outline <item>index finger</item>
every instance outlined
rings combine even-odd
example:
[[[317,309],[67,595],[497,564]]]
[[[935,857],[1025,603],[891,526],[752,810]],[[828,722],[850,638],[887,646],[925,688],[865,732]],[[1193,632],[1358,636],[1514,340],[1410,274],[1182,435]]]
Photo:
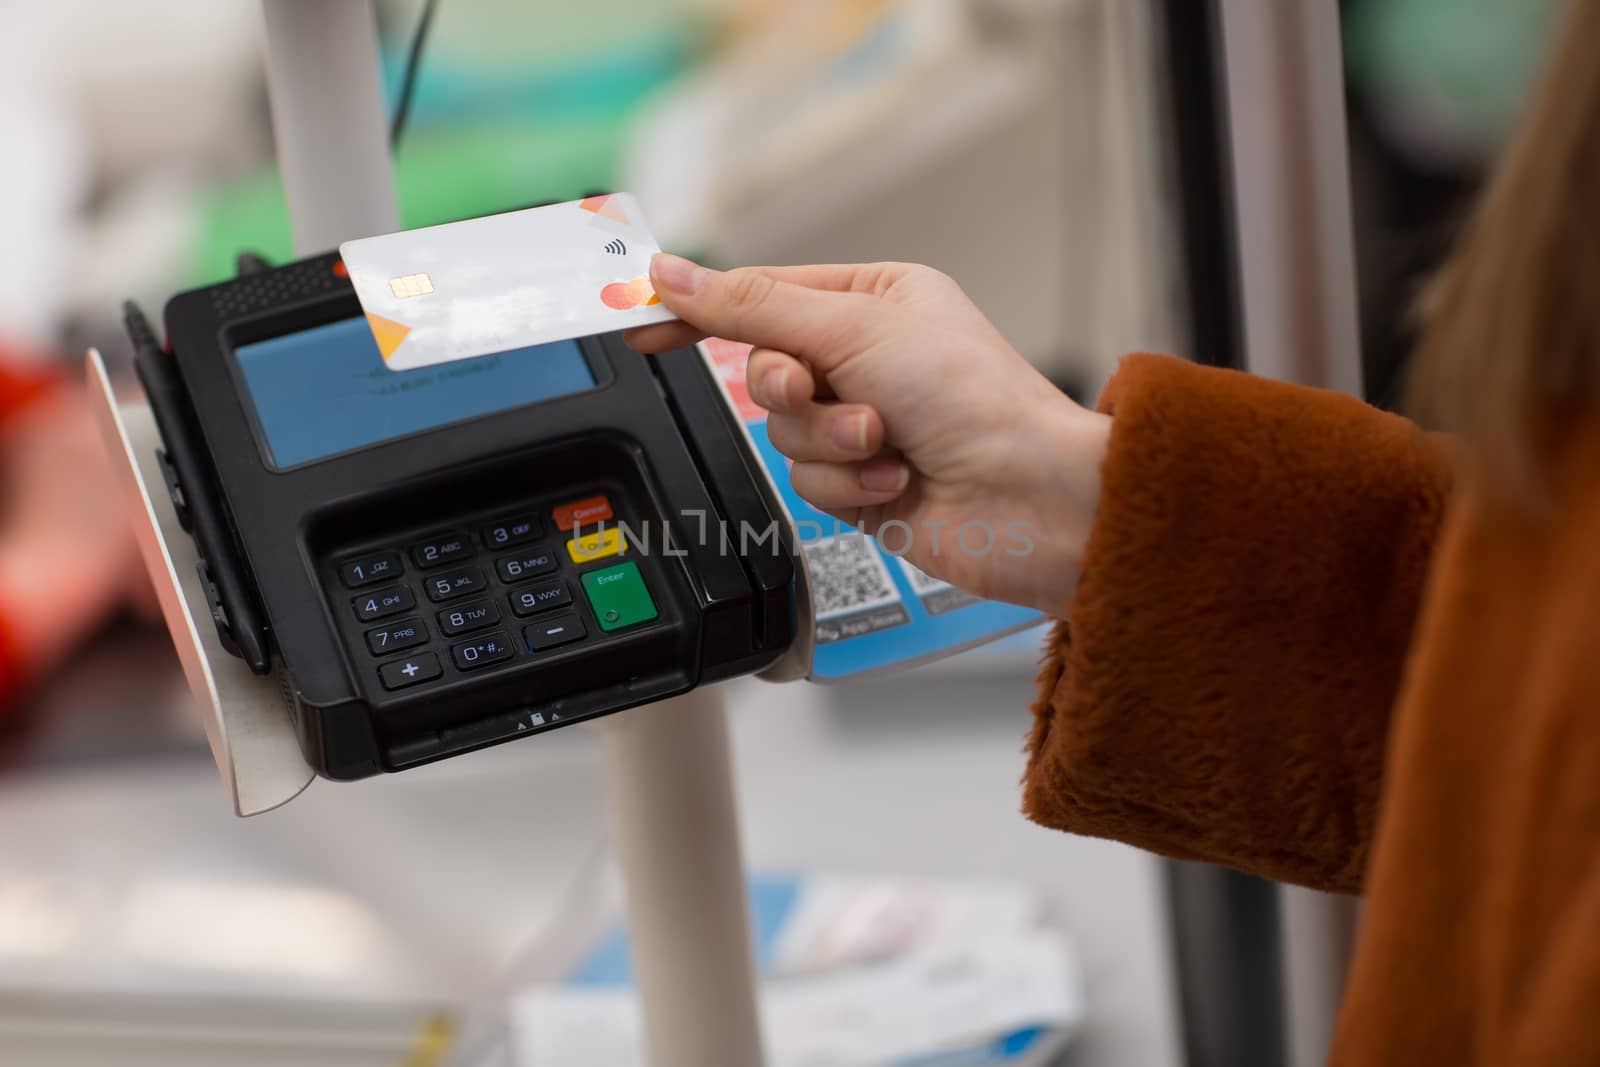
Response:
[[[891,280],[897,264],[887,263],[865,264],[820,264],[781,266],[757,266],[743,269],[758,273],[775,281],[830,292],[876,293]],[[688,323],[681,321],[632,328],[623,333],[623,341],[638,352],[653,354],[688,347],[704,339],[708,334]]]
[[[806,360],[826,375],[858,352],[874,328],[873,309],[885,306],[875,299],[860,293],[816,289],[775,278],[762,270],[746,268],[722,272],[699,266],[678,256],[662,253],[652,259],[650,280],[659,299],[670,311],[702,333],[791,353]]]
[[[807,288],[835,292],[877,293],[905,269],[901,263],[819,264],[784,266],[755,266],[744,269],[762,274],[776,282],[782,282]]]

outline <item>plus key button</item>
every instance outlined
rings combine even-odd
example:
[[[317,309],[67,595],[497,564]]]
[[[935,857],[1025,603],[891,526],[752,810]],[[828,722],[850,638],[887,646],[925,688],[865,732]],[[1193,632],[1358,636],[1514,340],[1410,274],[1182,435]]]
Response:
[[[396,690],[438,678],[443,672],[441,663],[436,654],[428,651],[415,656],[395,659],[382,665],[379,669],[380,680],[385,690]]]

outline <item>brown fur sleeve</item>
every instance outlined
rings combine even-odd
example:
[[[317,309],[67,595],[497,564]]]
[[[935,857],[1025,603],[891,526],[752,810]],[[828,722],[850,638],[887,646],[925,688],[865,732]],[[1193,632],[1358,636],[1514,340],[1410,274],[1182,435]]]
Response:
[[[1057,628],[1042,673],[1024,787],[1025,813],[1048,827],[1120,840],[1178,858],[1202,859],[1320,888],[1357,891],[1374,827],[1387,728],[1453,470],[1445,442],[1350,398],[1151,355],[1126,358],[1100,403],[1115,416],[1100,504],[1070,622]]]

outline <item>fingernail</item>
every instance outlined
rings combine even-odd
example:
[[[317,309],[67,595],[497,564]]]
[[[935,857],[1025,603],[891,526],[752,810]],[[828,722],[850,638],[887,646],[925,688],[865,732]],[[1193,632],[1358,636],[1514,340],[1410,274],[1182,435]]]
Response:
[[[831,427],[831,435],[835,446],[845,451],[856,453],[866,452],[867,442],[867,418],[865,414],[857,414],[837,419]]]
[[[709,270],[681,257],[665,252],[654,255],[651,264],[651,277],[656,289],[678,294],[692,296],[700,291],[709,275]]]
[[[763,376],[759,383],[759,403],[770,409],[785,403],[788,391],[787,384],[790,369],[781,367]]]
[[[859,481],[862,488],[868,492],[881,493],[898,493],[907,487],[910,476],[910,469],[906,464],[893,460],[879,460],[864,465],[860,470]]]

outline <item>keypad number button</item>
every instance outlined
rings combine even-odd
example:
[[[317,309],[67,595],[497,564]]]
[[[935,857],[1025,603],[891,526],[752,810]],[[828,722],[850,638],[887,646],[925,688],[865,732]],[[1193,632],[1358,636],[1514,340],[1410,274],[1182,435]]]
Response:
[[[525,617],[572,603],[570,592],[564,581],[557,580],[527,587],[511,593],[509,599],[512,610],[517,617]]]
[[[410,551],[415,564],[421,568],[431,568],[468,557],[472,554],[473,549],[468,534],[461,532],[452,532],[440,535],[412,546]]]
[[[414,595],[409,588],[402,586],[394,586],[358,596],[352,602],[354,611],[359,621],[369,622],[408,610],[415,605]]]
[[[530,516],[515,516],[481,529],[481,536],[484,543],[490,550],[495,550],[513,547],[536,539],[541,533],[536,520]]]
[[[458,669],[465,671],[480,669],[489,665],[511,659],[516,653],[506,632],[500,631],[452,646],[451,651],[452,659]]]
[[[438,603],[481,592],[486,587],[487,583],[481,571],[475,568],[467,568],[438,575],[428,578],[426,585],[426,592],[431,601]]]
[[[487,601],[480,601],[438,613],[438,619],[441,630],[447,636],[455,636],[491,625],[499,621],[500,615],[495,605]]]
[[[554,554],[548,551],[540,551],[512,557],[502,558],[496,561],[497,571],[502,581],[511,584],[548,574],[558,569],[559,564]]]
[[[410,618],[367,631],[366,639],[370,652],[379,656],[425,644],[428,639],[428,632],[422,620],[417,618]]]
[[[390,551],[373,554],[349,560],[340,566],[340,577],[348,588],[358,588],[378,582],[392,580],[403,573],[403,563],[398,553]]]

